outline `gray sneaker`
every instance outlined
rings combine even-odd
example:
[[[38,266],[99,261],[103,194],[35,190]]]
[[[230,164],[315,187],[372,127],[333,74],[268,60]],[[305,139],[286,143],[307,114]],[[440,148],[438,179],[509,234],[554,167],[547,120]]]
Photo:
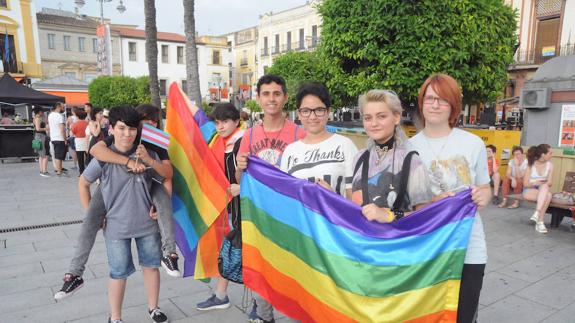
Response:
[[[209,298],[205,301],[198,303],[196,308],[201,311],[206,311],[216,309],[226,309],[230,307],[230,303],[227,295],[224,299],[220,299],[214,294]]]

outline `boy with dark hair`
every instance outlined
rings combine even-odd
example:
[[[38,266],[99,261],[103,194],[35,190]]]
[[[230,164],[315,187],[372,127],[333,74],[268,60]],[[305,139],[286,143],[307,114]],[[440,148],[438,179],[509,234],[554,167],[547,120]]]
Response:
[[[138,162],[122,154],[110,149],[115,139],[113,135],[93,146],[90,152],[97,151],[94,155],[98,161],[119,165],[139,174],[149,167],[164,179],[163,184],[154,182],[150,192],[151,198],[157,217],[162,240],[162,248],[164,255],[161,261],[161,265],[171,277],[181,277],[178,265],[178,257],[176,250],[173,229],[171,201],[171,181],[173,170],[166,150],[144,142],[137,150],[142,155]],[[71,261],[68,271],[65,275],[62,289],[55,294],[55,299],[59,300],[68,297],[84,285],[82,277],[97,234],[106,212],[101,190],[97,187],[86,212],[86,216],[82,225],[76,251]],[[146,123],[156,126],[159,121],[159,108],[146,104],[137,106],[136,110],[142,123]],[[153,151],[161,161],[157,162],[147,154],[148,150]]]
[[[108,287],[108,298],[110,306],[110,314],[109,323],[122,323],[121,312],[127,277],[135,272],[131,250],[131,240],[135,240],[137,248],[139,261],[143,272],[148,301],[148,313],[154,322],[167,322],[167,317],[158,307],[160,279],[158,268],[162,257],[160,236],[157,222],[150,218],[149,213],[152,204],[150,194],[153,172],[149,170],[139,174],[129,173],[124,166],[93,160],[88,166],[80,177],[79,186],[80,198],[84,208],[88,208],[90,201],[90,184],[99,179],[102,197],[106,208],[106,224],[104,231],[110,274],[110,279]],[[131,159],[139,159],[143,155],[136,150],[141,147],[136,144],[140,119],[138,114],[132,107],[116,107],[111,110],[110,119],[114,135],[114,141],[111,149]],[[157,157],[153,152],[149,152],[150,156]]]
[[[273,165],[280,167],[282,156],[285,149],[288,145],[298,140],[303,138],[306,134],[304,130],[298,128],[296,124],[286,118],[283,113],[283,109],[288,99],[286,83],[282,77],[277,75],[268,74],[263,76],[258,80],[256,100],[261,107],[264,113],[263,123],[255,126],[246,131],[242,139],[237,158],[237,167],[235,175],[238,183],[240,183],[241,174],[247,167],[247,158],[248,154],[255,155]],[[249,316],[249,321],[260,323],[275,322],[273,312],[273,307],[264,299],[255,293],[255,298],[254,307]]]

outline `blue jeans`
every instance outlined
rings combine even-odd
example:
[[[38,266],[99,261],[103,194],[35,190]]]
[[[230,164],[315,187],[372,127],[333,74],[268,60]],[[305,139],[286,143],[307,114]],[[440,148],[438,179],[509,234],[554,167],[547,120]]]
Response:
[[[83,275],[88,258],[105,215],[106,211],[100,187],[98,186],[93,195],[86,213],[77,242],[77,246],[68,271],[74,275],[79,276]],[[173,230],[172,207],[170,198],[162,185],[154,182],[152,186],[151,194],[153,203],[156,207],[158,214],[158,223],[162,240],[162,246],[165,256],[176,252]]]
[[[136,271],[133,262],[131,248],[132,238],[115,240],[106,239],[106,243],[108,260],[108,264],[110,272],[110,278],[115,279],[125,279]],[[141,267],[152,268],[159,268],[162,256],[161,245],[161,239],[159,233],[155,233],[144,237],[135,238],[137,248],[139,263]]]

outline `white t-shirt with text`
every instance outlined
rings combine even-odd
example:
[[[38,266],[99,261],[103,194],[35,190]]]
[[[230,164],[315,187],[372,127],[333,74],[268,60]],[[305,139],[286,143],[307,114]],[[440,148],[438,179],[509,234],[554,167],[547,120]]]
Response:
[[[350,139],[334,133],[331,137],[317,144],[305,144],[300,140],[292,143],[287,146],[283,154],[281,161],[280,169],[295,177],[312,181],[318,178],[325,180],[337,193],[345,197],[345,189],[351,189],[353,174],[353,164],[354,158],[357,153],[357,149],[354,143]]]

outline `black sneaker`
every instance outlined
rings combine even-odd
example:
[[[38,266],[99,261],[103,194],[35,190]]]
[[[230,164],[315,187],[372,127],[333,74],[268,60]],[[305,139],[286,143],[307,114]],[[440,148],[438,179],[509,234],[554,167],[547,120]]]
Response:
[[[179,259],[177,254],[170,254],[172,255],[167,255],[163,257],[161,261],[161,265],[165,270],[167,274],[173,277],[181,277],[181,272],[179,271],[178,264],[178,259]]]
[[[150,310],[148,311],[150,318],[155,322],[168,322],[168,318],[167,317],[159,308],[154,308],[156,309]]]
[[[60,300],[72,295],[75,292],[83,286],[83,281],[82,277],[67,273],[64,278],[64,283],[60,291],[58,291],[54,296],[55,300]]]
[[[64,168],[63,166],[61,169],[62,172],[67,173],[68,171],[68,169]]]

